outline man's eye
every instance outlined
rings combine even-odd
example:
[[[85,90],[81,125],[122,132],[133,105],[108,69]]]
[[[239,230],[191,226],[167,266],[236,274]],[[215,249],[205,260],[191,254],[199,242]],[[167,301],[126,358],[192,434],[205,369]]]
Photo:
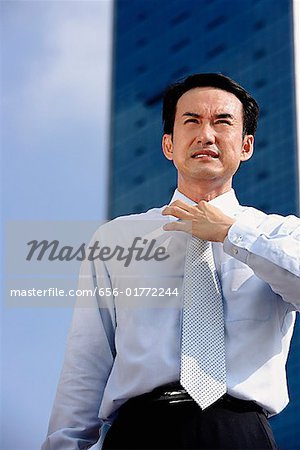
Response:
[[[184,121],[185,125],[187,123],[198,123],[198,120],[194,118],[191,118]]]
[[[231,122],[227,120],[223,119],[220,119],[218,120],[214,123],[219,124],[224,124],[231,125]]]

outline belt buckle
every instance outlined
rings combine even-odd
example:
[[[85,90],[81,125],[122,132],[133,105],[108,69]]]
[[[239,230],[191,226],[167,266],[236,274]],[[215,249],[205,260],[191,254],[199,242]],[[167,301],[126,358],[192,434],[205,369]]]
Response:
[[[176,403],[188,401],[192,401],[192,397],[190,399],[187,393],[184,389],[178,390],[178,389],[172,391],[168,390],[162,393],[163,394],[156,399],[158,401],[167,401],[170,403]]]

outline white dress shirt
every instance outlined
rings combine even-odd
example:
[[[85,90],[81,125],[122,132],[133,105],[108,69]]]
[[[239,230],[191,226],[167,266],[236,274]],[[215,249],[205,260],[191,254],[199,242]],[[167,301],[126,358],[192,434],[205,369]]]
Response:
[[[143,238],[156,239],[156,246],[163,245],[173,256],[163,261],[132,261],[125,269],[123,261],[88,261],[83,263],[80,278],[80,289],[108,288],[107,295],[95,295],[82,298],[75,310],[67,346],[65,360],[49,426],[48,437],[43,446],[43,450],[71,450],[87,448],[99,439],[93,448],[101,448],[103,436],[102,432],[113,419],[118,408],[130,398],[150,391],[157,386],[180,379],[180,357],[183,277],[187,234],[182,232],[169,232],[161,230],[161,221],[172,220],[161,216],[162,207],[142,214],[118,218],[99,228],[94,237],[102,245],[114,246],[121,243],[126,247],[141,233],[140,224],[143,224]],[[224,301],[227,389],[230,395],[243,399],[253,400],[273,414],[280,412],[288,402],[285,366],[295,319],[295,310],[300,309],[300,219],[292,216],[267,215],[255,209],[240,206],[232,190],[210,201],[226,214],[236,219],[224,243],[213,243],[214,259],[222,287]],[[162,296],[133,296],[134,288],[172,289],[179,294]],[[176,190],[171,201],[179,198],[189,203],[195,204]],[[112,287],[119,295],[111,295]]]

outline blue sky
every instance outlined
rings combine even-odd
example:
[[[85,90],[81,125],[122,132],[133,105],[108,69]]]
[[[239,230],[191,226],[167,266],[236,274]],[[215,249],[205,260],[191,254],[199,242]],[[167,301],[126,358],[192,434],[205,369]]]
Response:
[[[108,137],[109,88],[110,33],[111,19],[109,15],[111,9],[109,1],[1,1],[3,40],[1,51],[3,64],[1,85],[4,106],[3,129],[6,202],[6,216],[10,218],[46,218],[57,219],[74,217],[79,218],[99,218],[105,209],[106,194],[105,189],[99,189],[100,179],[106,187],[107,173],[107,160],[105,155]]]
[[[111,46],[112,0],[52,1],[9,1],[1,0],[1,109],[3,204],[4,219],[17,221],[28,220],[97,220],[105,218],[107,202],[110,83],[111,69]],[[2,450],[38,450],[44,438],[62,361],[66,337],[72,313],[71,308],[9,308],[3,302],[1,318],[2,337],[1,428],[2,439],[0,446]]]

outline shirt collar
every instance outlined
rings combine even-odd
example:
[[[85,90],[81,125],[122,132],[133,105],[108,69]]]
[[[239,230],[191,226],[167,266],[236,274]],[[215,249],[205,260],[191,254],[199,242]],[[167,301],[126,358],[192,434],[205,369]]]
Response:
[[[233,215],[236,211],[239,206],[239,203],[236,197],[235,193],[236,192],[232,189],[208,202],[219,208],[224,214]],[[177,189],[175,189],[174,193],[170,202],[171,203],[174,201],[179,199],[191,205],[196,205],[196,202],[187,197],[183,194]]]

